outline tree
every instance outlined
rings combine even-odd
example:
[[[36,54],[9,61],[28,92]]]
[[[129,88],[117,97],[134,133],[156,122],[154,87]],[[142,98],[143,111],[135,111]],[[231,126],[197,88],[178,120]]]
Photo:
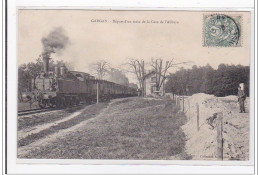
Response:
[[[202,68],[203,73],[201,74],[203,74],[201,87],[200,88],[200,92],[206,93],[208,94],[212,94],[213,82],[215,74],[214,70],[208,63],[206,66]]]
[[[38,58],[36,63],[32,62],[26,63],[28,64],[23,64],[18,67],[18,98],[21,103],[23,100],[22,96],[22,92],[28,92],[32,90],[32,85],[35,86],[35,80],[42,70],[42,63],[39,59]]]
[[[230,65],[220,64],[217,70],[215,70],[209,65],[202,67],[193,66],[192,69],[185,69],[183,68],[173,74],[170,74],[168,80],[166,84],[166,92],[172,92],[176,94],[182,95],[183,94],[188,94],[185,91],[185,87],[189,89],[189,95],[202,92],[202,93],[213,94],[216,96],[236,95],[238,86],[241,82],[245,84],[245,91],[246,95],[249,95],[249,74],[250,70],[249,66],[234,65]]]
[[[142,96],[146,95],[144,93],[144,84],[145,68],[145,64],[143,60],[139,59],[132,59],[134,58],[130,59],[129,60],[127,64],[129,67],[128,73],[129,72],[135,74],[139,84],[140,90],[141,88]]]
[[[189,62],[174,63],[174,59],[163,61],[165,60],[158,58],[160,59],[153,59],[152,57],[151,61],[151,65],[153,68],[155,72],[156,76],[156,89],[158,92],[165,81],[167,77],[166,76],[168,72],[169,69],[175,67],[176,65],[185,64]]]
[[[41,72],[41,68],[42,68],[40,64],[31,62],[27,64],[27,70],[26,70],[29,74],[31,79],[32,79],[33,86],[35,87],[35,80],[37,77]]]
[[[34,87],[35,85],[35,80],[42,70],[42,62],[38,61],[40,60],[38,58],[36,63],[32,62],[30,62],[26,64],[20,65],[18,68],[18,88],[19,92],[26,91],[31,91],[32,84]]]
[[[90,64],[91,69],[95,72],[93,73],[96,74],[99,80],[102,80],[104,76],[105,76],[109,69],[110,68],[109,63],[103,60],[100,60],[94,63]]]
[[[23,100],[22,96],[22,92],[27,91],[28,89],[28,79],[30,79],[29,75],[27,74],[25,70],[26,70],[26,64],[23,64],[19,66],[18,69],[18,98],[19,102],[22,102]]]

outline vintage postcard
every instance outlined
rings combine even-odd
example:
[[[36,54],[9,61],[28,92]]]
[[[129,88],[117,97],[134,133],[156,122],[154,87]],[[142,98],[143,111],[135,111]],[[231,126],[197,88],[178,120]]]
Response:
[[[221,161],[241,163],[252,160],[252,130],[253,113],[250,78],[251,62],[251,13],[246,11],[152,11],[132,10],[126,11],[92,10],[18,9],[18,48],[17,59],[18,65],[17,104],[17,160],[39,159],[120,160],[180,160]]]

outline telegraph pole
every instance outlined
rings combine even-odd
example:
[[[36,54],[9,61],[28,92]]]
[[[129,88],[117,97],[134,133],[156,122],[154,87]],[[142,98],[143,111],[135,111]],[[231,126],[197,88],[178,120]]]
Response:
[[[144,98],[145,94],[145,89],[144,84],[145,86],[144,79],[145,74],[144,69],[144,60],[141,60],[141,65],[142,71],[141,69],[142,73],[142,87],[143,85],[142,90],[142,95]]]
[[[97,79],[97,105],[99,102],[99,84]]]
[[[156,91],[158,91],[158,67],[157,60],[159,59],[156,59],[155,66],[156,70],[155,68],[156,80]]]

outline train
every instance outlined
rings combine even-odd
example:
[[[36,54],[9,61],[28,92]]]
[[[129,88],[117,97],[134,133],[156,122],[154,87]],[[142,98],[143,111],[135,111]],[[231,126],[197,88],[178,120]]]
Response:
[[[98,97],[100,102],[107,101],[111,99],[116,98],[128,97],[137,96],[137,89],[112,82],[104,80],[99,80],[87,73],[76,71],[69,71],[64,64],[59,65],[54,67],[54,71],[49,71],[49,58],[44,58],[43,63],[44,71],[38,75],[34,81],[32,89],[32,95],[37,101],[40,108],[51,107],[65,107],[74,105],[78,105],[80,102],[84,102],[90,104],[97,100]]]

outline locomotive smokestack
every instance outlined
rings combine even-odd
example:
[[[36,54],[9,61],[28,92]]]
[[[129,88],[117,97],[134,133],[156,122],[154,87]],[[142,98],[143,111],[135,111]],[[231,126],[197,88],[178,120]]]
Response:
[[[49,68],[49,62],[50,58],[46,57],[43,57],[43,61],[44,71],[48,76]]]
[[[55,28],[45,37],[43,37],[41,41],[43,46],[42,58],[43,58],[44,71],[47,75],[49,71],[49,62],[51,54],[56,53],[61,53],[66,47],[69,42],[69,38],[65,35],[65,32],[62,27],[57,27],[59,28]]]

